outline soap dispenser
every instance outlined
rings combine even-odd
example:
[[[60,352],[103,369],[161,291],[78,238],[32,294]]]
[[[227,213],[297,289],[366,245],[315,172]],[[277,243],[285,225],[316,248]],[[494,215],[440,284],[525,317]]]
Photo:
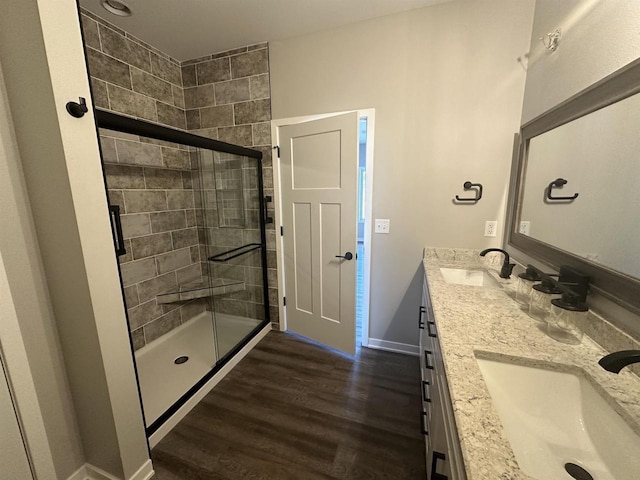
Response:
[[[583,336],[583,324],[587,318],[589,309],[586,303],[586,299],[589,282],[589,277],[574,269],[564,266],[561,267],[557,286],[562,292],[561,298],[551,299],[551,309],[547,325],[547,332],[549,336],[563,343],[572,344],[580,344]]]
[[[533,267],[527,266],[526,271],[518,275],[518,283],[516,293],[516,301],[522,305],[528,308],[530,303],[530,300],[534,283],[541,280],[540,276]]]

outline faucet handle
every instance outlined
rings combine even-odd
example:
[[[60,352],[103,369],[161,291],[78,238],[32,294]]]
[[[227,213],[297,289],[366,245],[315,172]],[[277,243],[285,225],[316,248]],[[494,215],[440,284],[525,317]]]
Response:
[[[504,263],[502,267],[500,277],[508,279],[512,273],[513,270],[516,265],[515,263]]]

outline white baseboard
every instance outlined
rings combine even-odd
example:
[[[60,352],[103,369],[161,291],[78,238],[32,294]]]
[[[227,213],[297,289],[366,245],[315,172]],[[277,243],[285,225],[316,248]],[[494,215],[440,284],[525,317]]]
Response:
[[[86,463],[66,480],[121,480],[99,468],[87,463]],[[152,478],[154,472],[151,460],[147,460],[134,475],[130,476],[128,480],[148,480]]]
[[[151,448],[155,447],[164,436],[191,411],[199,401],[215,387],[258,343],[258,342],[268,334],[271,329],[271,324],[268,324],[253,338],[199,390],[188,400],[181,406],[179,410],[163,423],[161,427],[148,438],[150,447]]]
[[[419,356],[419,346],[395,342],[372,338],[368,338],[368,343],[367,348],[377,349],[415,356]]]

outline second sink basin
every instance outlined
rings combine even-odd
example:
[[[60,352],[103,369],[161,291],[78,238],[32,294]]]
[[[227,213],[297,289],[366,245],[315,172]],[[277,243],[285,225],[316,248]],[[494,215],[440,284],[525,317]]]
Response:
[[[551,370],[530,366],[478,358],[478,363],[520,468],[534,478],[542,480],[556,479],[635,480],[640,479],[640,439],[622,418],[596,390],[584,375]]]
[[[495,279],[484,270],[476,269],[439,268],[446,283],[453,284],[488,287],[499,287],[500,285]]]

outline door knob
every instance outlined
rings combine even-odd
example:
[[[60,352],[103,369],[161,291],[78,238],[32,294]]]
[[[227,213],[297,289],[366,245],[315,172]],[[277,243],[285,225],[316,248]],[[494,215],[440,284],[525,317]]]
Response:
[[[352,260],[353,256],[354,255],[350,252],[346,252],[344,256],[340,255],[334,256],[337,258],[342,258],[348,260]]]

